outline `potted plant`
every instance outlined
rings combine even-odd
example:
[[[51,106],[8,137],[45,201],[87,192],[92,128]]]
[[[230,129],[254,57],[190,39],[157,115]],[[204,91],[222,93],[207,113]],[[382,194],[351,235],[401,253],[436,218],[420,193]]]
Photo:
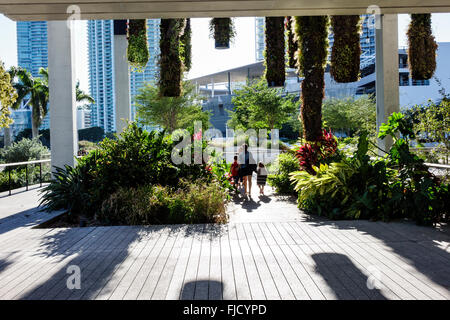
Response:
[[[329,20],[327,16],[301,16],[295,18],[295,23],[294,27],[295,35],[298,40],[299,52],[297,56],[297,64],[299,68],[299,74],[304,77],[301,86],[301,116],[305,141],[312,142],[320,140],[322,136],[322,102],[324,98],[324,75],[328,52],[328,36]]]
[[[356,15],[331,16],[331,24],[334,35],[334,42],[331,54],[331,58],[330,75],[339,83],[346,83],[358,81],[360,78],[360,60],[361,52],[360,37],[361,29],[360,16]]]
[[[138,20],[129,20],[127,24],[127,37],[128,41],[127,56],[130,65],[138,69],[146,68],[145,67],[149,59],[149,54],[147,36],[147,27],[145,19],[140,19]]]
[[[230,42],[235,36],[235,29],[233,21],[231,18],[213,18],[210,22],[210,32],[211,36],[215,38],[215,49],[230,49]]]
[[[265,55],[265,63],[266,67],[265,76],[269,87],[283,87],[285,83],[285,50],[284,23],[285,17],[265,17],[265,40],[266,44]]]
[[[436,69],[436,51],[438,46],[432,33],[431,24],[431,14],[411,14],[411,22],[407,32],[409,49],[408,47],[408,60],[412,78],[416,80],[427,80],[432,77]]]

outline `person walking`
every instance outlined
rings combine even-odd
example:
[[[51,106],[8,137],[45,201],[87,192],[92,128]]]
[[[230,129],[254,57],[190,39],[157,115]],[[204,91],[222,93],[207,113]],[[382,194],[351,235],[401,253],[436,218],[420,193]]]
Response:
[[[261,162],[259,162],[257,172],[257,184],[260,190],[260,195],[264,195],[264,189],[266,182],[268,173],[263,163]]]
[[[250,197],[251,197],[252,177],[253,170],[253,166],[252,166],[255,162],[251,154],[248,150],[248,145],[244,143],[243,147],[243,151],[239,154],[240,174],[243,178],[244,189],[244,193]]]

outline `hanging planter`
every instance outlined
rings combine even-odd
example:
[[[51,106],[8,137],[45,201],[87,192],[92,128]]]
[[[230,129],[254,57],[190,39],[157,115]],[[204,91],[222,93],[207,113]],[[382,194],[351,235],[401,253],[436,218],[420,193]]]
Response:
[[[310,142],[319,141],[322,136],[322,117],[321,110],[324,97],[324,75],[328,52],[328,34],[329,20],[327,16],[314,16],[310,17],[304,16],[299,17],[295,17],[295,23],[294,28],[295,36],[298,40],[299,49],[297,55],[297,62],[299,74],[304,77],[301,86],[301,116],[303,127],[304,138]]]
[[[360,16],[356,15],[344,15],[340,16],[331,16],[331,24],[334,35],[334,42],[331,55],[330,75],[339,83],[346,83],[358,81],[360,78],[360,60],[361,52],[360,37],[361,29]]]
[[[191,43],[191,36],[192,32],[191,29],[190,18],[187,18],[185,23],[185,27],[183,33],[180,38],[180,48],[181,58],[183,62],[185,71],[190,71],[192,62],[191,57],[192,46]]]
[[[265,17],[265,40],[266,44],[265,55],[265,66],[266,64],[265,76],[269,87],[283,87],[285,82],[285,48],[284,25],[284,17]]]
[[[230,41],[234,38],[235,34],[235,30],[233,20],[230,18],[213,18],[210,22],[210,34],[215,40],[215,49],[230,49]]]
[[[432,33],[431,24],[431,14],[411,14],[411,22],[407,32],[409,48],[408,51],[408,58],[411,75],[414,80],[427,80],[432,77],[436,69],[436,51],[438,46]]]
[[[289,68],[296,68],[296,63],[297,61],[295,55],[298,49],[298,44],[296,39],[295,38],[295,34],[293,30],[293,26],[292,17],[286,17],[285,28],[286,28],[288,45],[288,64]]]
[[[145,68],[149,59],[149,54],[147,36],[147,27],[145,19],[141,19],[137,20],[129,20],[127,24],[127,37],[128,41],[127,56],[129,64],[137,69],[141,69]]]
[[[183,65],[180,52],[180,35],[181,35],[185,25],[185,19],[161,19],[160,28],[160,47],[159,70],[159,92],[162,97],[177,97],[181,95],[182,85],[181,83],[183,70]]]

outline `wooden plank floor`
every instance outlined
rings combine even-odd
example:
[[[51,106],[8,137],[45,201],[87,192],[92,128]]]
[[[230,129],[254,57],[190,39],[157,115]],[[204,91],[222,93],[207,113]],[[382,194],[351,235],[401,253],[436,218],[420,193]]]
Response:
[[[39,212],[37,208],[38,194],[36,189],[0,199],[0,299],[266,299],[450,299],[450,237],[448,231],[422,227],[407,223],[390,223],[359,221],[331,221],[310,217],[301,213],[291,201],[271,195],[266,199],[255,198],[247,203],[239,202],[230,207],[230,223],[223,225],[174,225],[143,227],[107,227],[32,229],[33,226],[56,215]],[[67,289],[68,266],[79,266],[81,273],[81,289]]]

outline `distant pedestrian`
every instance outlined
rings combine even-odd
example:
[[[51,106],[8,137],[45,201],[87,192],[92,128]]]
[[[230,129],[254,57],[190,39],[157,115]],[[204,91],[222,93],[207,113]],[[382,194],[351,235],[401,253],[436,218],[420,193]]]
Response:
[[[257,170],[257,184],[260,190],[260,195],[264,195],[264,188],[266,183],[267,177],[267,171],[263,163],[261,162],[259,162]]]
[[[234,161],[231,165],[230,172],[231,170],[231,175],[235,186],[238,187],[239,183],[239,178],[240,180],[239,173],[239,168],[238,157],[236,154],[234,157]]]
[[[243,176],[244,192],[248,197],[251,197],[252,177],[253,169],[252,171],[252,166],[255,162],[252,155],[251,154],[248,150],[248,145],[244,143],[243,148],[243,149],[239,155],[240,172],[240,176]]]

